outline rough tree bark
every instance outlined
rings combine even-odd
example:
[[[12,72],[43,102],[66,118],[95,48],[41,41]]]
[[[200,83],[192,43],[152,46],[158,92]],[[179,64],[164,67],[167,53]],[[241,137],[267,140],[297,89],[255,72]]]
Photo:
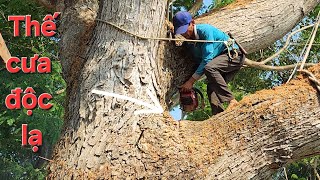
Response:
[[[250,178],[261,179],[270,177],[272,171],[284,164],[303,157],[320,153],[320,140],[319,136],[320,120],[319,95],[304,77],[293,81],[288,85],[269,90],[262,91],[247,97],[234,110],[224,112],[204,122],[181,122],[181,127],[165,113],[161,115],[135,116],[132,112],[142,108],[131,102],[92,94],[93,88],[128,96],[150,102],[145,92],[147,88],[157,95],[164,107],[169,94],[187,73],[184,59],[186,55],[181,55],[181,50],[175,48],[166,42],[148,41],[132,37],[107,24],[95,21],[96,18],[107,20],[138,34],[145,36],[165,37],[164,21],[166,2],[161,0],[145,1],[133,0],[113,1],[93,0],[89,1],[79,0],[67,0],[58,6],[63,8],[61,31],[63,35],[61,41],[61,54],[64,76],[67,83],[67,106],[64,133],[56,146],[53,158],[54,162],[49,164],[50,178],[66,179],[107,178],[172,178],[243,179]],[[245,47],[251,52],[264,47],[279,38],[288,31],[320,1],[313,0],[282,0],[277,2],[262,0],[255,1],[242,1],[241,5],[231,5],[214,13],[212,23],[226,31],[232,30]],[[208,16],[197,19],[198,22],[209,21]],[[319,67],[312,70],[320,78]]]

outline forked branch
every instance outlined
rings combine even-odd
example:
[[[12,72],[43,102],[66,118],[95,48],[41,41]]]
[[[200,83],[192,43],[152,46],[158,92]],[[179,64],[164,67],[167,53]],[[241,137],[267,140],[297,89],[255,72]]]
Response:
[[[253,61],[249,59],[246,59],[244,63],[244,64],[249,66],[252,67],[264,70],[268,70],[281,71],[293,69],[297,66],[300,66],[300,69],[304,67],[302,66],[309,67],[316,65],[313,63],[309,63],[305,64],[305,61],[295,64],[283,66],[276,66],[266,65],[266,64],[275,58],[287,48],[290,43],[290,40],[293,35],[306,29],[312,27],[316,25],[317,26],[319,25],[319,21],[315,24],[306,26],[294,31],[288,35],[285,45],[278,51],[274,54],[266,59],[260,62]],[[316,33],[316,29],[318,28],[315,28],[315,30],[314,34]],[[305,58],[306,60],[306,57]]]

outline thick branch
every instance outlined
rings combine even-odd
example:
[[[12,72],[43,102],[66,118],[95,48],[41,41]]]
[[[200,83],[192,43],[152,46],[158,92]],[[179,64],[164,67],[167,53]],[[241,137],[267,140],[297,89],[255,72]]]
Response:
[[[244,64],[254,68],[265,70],[276,71],[281,71],[290,70],[295,68],[296,64],[281,66],[274,66],[262,64],[261,62],[257,62],[249,59],[247,58],[246,57]],[[313,63],[309,63],[305,64],[305,67],[310,67],[316,65]],[[302,63],[298,63],[298,66],[302,65],[300,64]]]
[[[231,32],[234,36],[244,47],[249,53],[268,47],[272,43],[281,38],[288,32],[307,14],[320,2],[319,0],[295,0],[279,1],[263,0],[251,1],[240,1],[235,4],[231,4],[221,9],[217,12],[208,13],[196,19],[196,23],[208,23],[213,25],[226,32]]]

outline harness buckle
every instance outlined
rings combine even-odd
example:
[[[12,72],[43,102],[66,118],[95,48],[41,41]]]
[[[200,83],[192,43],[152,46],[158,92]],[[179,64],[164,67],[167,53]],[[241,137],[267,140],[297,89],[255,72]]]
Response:
[[[236,58],[238,57],[238,53],[236,48],[234,48],[235,40],[231,38],[229,38],[228,41],[224,41],[225,47],[226,45],[227,50],[228,54],[227,52],[229,59],[229,61],[231,61]],[[231,51],[230,49],[231,47]]]

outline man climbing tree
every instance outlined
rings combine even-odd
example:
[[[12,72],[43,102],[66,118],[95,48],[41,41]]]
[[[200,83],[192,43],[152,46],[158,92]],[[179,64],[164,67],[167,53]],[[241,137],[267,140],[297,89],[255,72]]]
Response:
[[[196,25],[189,12],[180,11],[175,15],[173,19],[174,31],[176,35],[180,34],[187,39],[215,41],[215,42],[198,43],[189,45],[189,47],[193,53],[195,59],[200,59],[200,64],[194,74],[181,87],[183,91],[191,91],[194,83],[204,74],[206,75],[208,80],[207,91],[213,115],[214,115],[223,111],[223,102],[229,102],[229,109],[238,104],[228,87],[227,83],[232,79],[235,74],[241,67],[244,61],[245,55],[240,51],[238,46],[231,40],[229,36],[220,30],[208,24],[198,24]]]

